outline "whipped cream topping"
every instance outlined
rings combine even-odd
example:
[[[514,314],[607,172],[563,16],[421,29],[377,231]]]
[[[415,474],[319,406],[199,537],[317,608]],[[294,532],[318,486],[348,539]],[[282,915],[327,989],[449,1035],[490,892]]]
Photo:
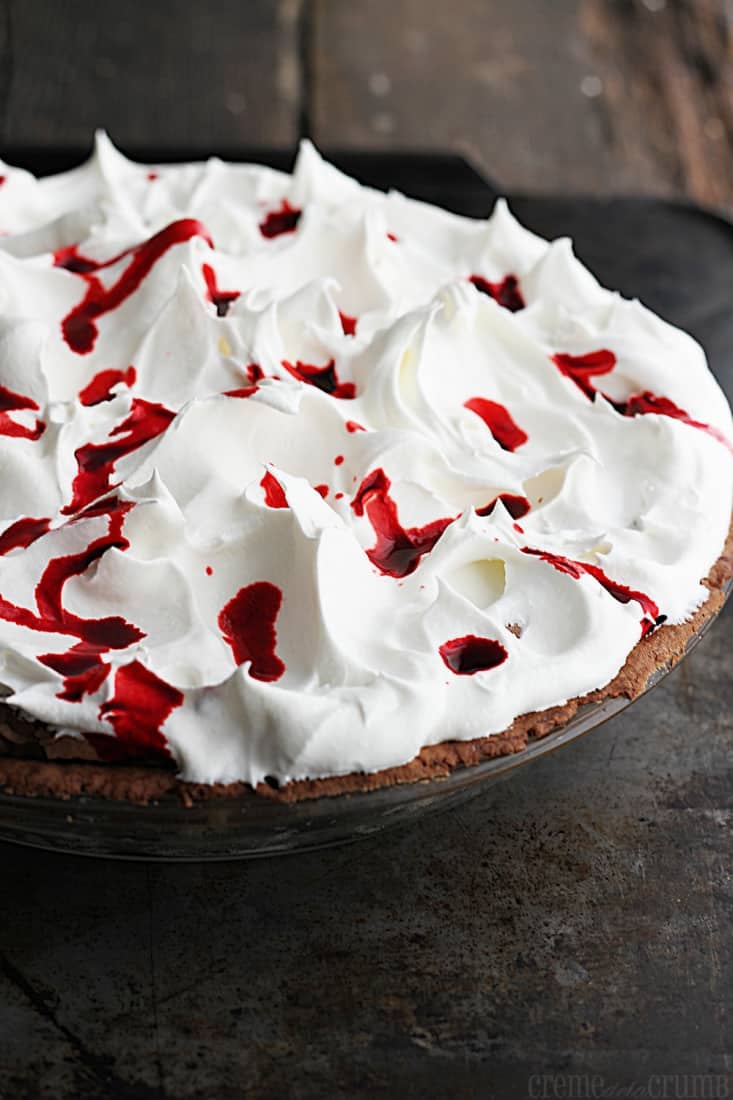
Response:
[[[549,244],[520,226],[501,200],[486,221],[469,220],[405,197],[364,188],[329,165],[304,141],[293,174],[222,162],[152,167],[131,163],[100,134],[91,160],[76,170],[43,180],[0,163],[0,677],[8,703],[64,732],[89,739],[104,760],[154,754],[175,759],[181,777],[202,782],[288,780],[376,770],[408,762],[425,745],[501,732],[520,714],[553,706],[608,684],[645,632],[687,619],[708,596],[701,582],[722,550],[730,520],[733,470],[731,413],[697,343],[641,306],[602,288],[561,239]]]

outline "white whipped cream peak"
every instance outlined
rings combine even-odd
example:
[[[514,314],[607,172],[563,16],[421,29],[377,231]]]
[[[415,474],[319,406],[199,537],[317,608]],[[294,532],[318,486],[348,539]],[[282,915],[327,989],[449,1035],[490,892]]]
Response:
[[[487,220],[467,219],[398,194],[366,189],[324,161],[303,141],[292,176],[254,165],[208,163],[148,166],[130,162],[100,133],[91,159],[79,168],[44,180],[0,163],[0,683],[11,704],[61,730],[91,736],[99,754],[170,753],[184,778],[205,782],[280,780],[377,770],[407,762],[426,744],[498,733],[523,713],[557,705],[609,683],[645,630],[686,620],[708,595],[700,582],[721,552],[728,528],[733,484],[731,413],[696,341],[642,307],[602,288],[562,239],[549,244],[519,225],[501,199]]]

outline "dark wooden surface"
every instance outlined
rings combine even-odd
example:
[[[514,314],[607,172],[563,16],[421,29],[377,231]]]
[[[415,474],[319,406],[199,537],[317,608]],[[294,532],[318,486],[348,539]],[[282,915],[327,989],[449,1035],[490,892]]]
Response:
[[[155,1098],[501,1097],[592,1095],[575,1075],[599,1075],[608,1095],[653,1096],[650,1075],[676,1075],[668,1096],[726,1096],[733,1090],[733,953],[731,864],[733,688],[730,677],[733,618],[728,612],[696,654],[656,691],[611,725],[458,810],[354,847],[257,864],[162,867],[92,862],[5,847],[0,853],[0,1099]],[[503,185],[525,190],[672,193],[727,205],[732,194],[731,5],[723,0],[454,0],[448,5],[407,0],[178,3],[0,0],[0,143],[71,147],[87,143],[91,127],[105,124],[119,144],[213,146],[290,145],[304,132],[325,146],[458,149],[469,154]],[[684,1082],[691,1074],[706,1074],[704,1085]]]
[[[299,134],[308,133],[322,146],[382,149],[453,149],[470,156],[503,186],[512,189],[686,194],[712,204],[730,204],[733,186],[733,7],[730,0],[452,0],[451,4],[411,0],[261,0],[247,3],[219,0],[214,6],[171,0],[122,4],[95,0],[0,0],[0,143],[84,146],[94,126],[105,126],[118,143],[174,147],[291,146]]]
[[[214,148],[246,139],[253,144],[291,146],[297,135],[300,98],[300,71],[297,46],[297,0],[258,3],[218,0],[215,5],[164,0],[131,0],[127,4],[95,0],[2,0],[0,29],[0,141],[31,146],[88,146],[95,127],[105,127],[117,144],[150,144],[168,147]]]
[[[450,147],[468,154],[507,189],[688,194],[708,203],[729,203],[733,189],[733,8],[729,0],[478,0],[426,4],[420,0],[372,0],[367,4],[315,0],[312,32],[313,128],[321,141],[378,148]]]
[[[0,1095],[9,1100],[139,1097],[143,1100],[398,1097],[410,1100],[537,1097],[537,1075],[551,1075],[572,1088],[572,1075],[598,1075],[608,1090],[636,1087],[645,1099],[653,1075],[719,1074],[730,1088],[733,933],[731,922],[730,826],[733,812],[731,758],[733,690],[729,674],[733,619],[729,613],[689,662],[627,715],[458,810],[351,847],[259,863],[164,867],[96,862],[5,847],[0,854],[2,878],[0,905]]]

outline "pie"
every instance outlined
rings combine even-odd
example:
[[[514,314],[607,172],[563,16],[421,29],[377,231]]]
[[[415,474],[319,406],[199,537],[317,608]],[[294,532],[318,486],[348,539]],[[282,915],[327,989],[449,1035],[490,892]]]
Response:
[[[71,172],[41,179],[0,163],[0,750],[0,785],[27,794],[93,794],[144,801],[175,791],[185,800],[253,790],[285,801],[431,778],[484,758],[515,752],[569,719],[583,701],[640,693],[654,670],[679,658],[692,634],[720,607],[731,575],[732,426],[730,410],[697,342],[641,306],[601,287],[563,239],[549,243],[521,227],[501,200],[487,220],[467,219],[405,197],[361,187],[303,142],[292,174],[222,161],[153,167],[130,162],[100,133],[91,160]]]

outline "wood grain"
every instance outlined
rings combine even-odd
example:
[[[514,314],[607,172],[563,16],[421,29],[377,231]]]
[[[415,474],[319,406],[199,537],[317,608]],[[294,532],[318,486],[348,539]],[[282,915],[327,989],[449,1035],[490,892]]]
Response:
[[[468,154],[505,188],[609,193],[627,191],[688,194],[708,203],[726,203],[733,193],[731,8],[729,0],[558,0],[540,5],[534,0],[457,0],[449,5],[427,5],[417,0],[372,0],[369,5],[341,4],[334,0],[315,0],[311,51],[314,76],[311,113],[314,136],[325,145],[379,148],[451,148]]]
[[[214,6],[163,0],[152,3],[115,4],[93,0],[5,0],[0,7],[0,141],[32,146],[86,146],[95,127],[104,126],[119,145],[188,146],[195,149],[235,146],[239,144],[288,145],[294,143],[300,98],[299,70],[295,61],[299,0],[218,1]]]
[[[602,0],[593,0],[582,7],[581,29],[593,52],[602,82],[609,145],[628,176],[636,173],[650,180],[662,174],[674,191],[714,205],[730,205],[733,200],[733,8],[728,0],[678,0],[674,3],[647,0],[643,3],[606,3]]]
[[[89,0],[0,0],[0,142],[36,146],[85,146],[95,126],[106,126],[120,145],[187,146],[194,150],[262,145],[291,147],[300,132],[310,132],[323,147],[383,149],[452,149],[470,156],[504,189],[683,194],[714,205],[728,205],[733,195],[733,10],[730,0],[458,0],[449,5],[426,4],[420,0],[370,0],[369,5],[328,0],[221,0],[214,8],[173,0],[123,6]]]

